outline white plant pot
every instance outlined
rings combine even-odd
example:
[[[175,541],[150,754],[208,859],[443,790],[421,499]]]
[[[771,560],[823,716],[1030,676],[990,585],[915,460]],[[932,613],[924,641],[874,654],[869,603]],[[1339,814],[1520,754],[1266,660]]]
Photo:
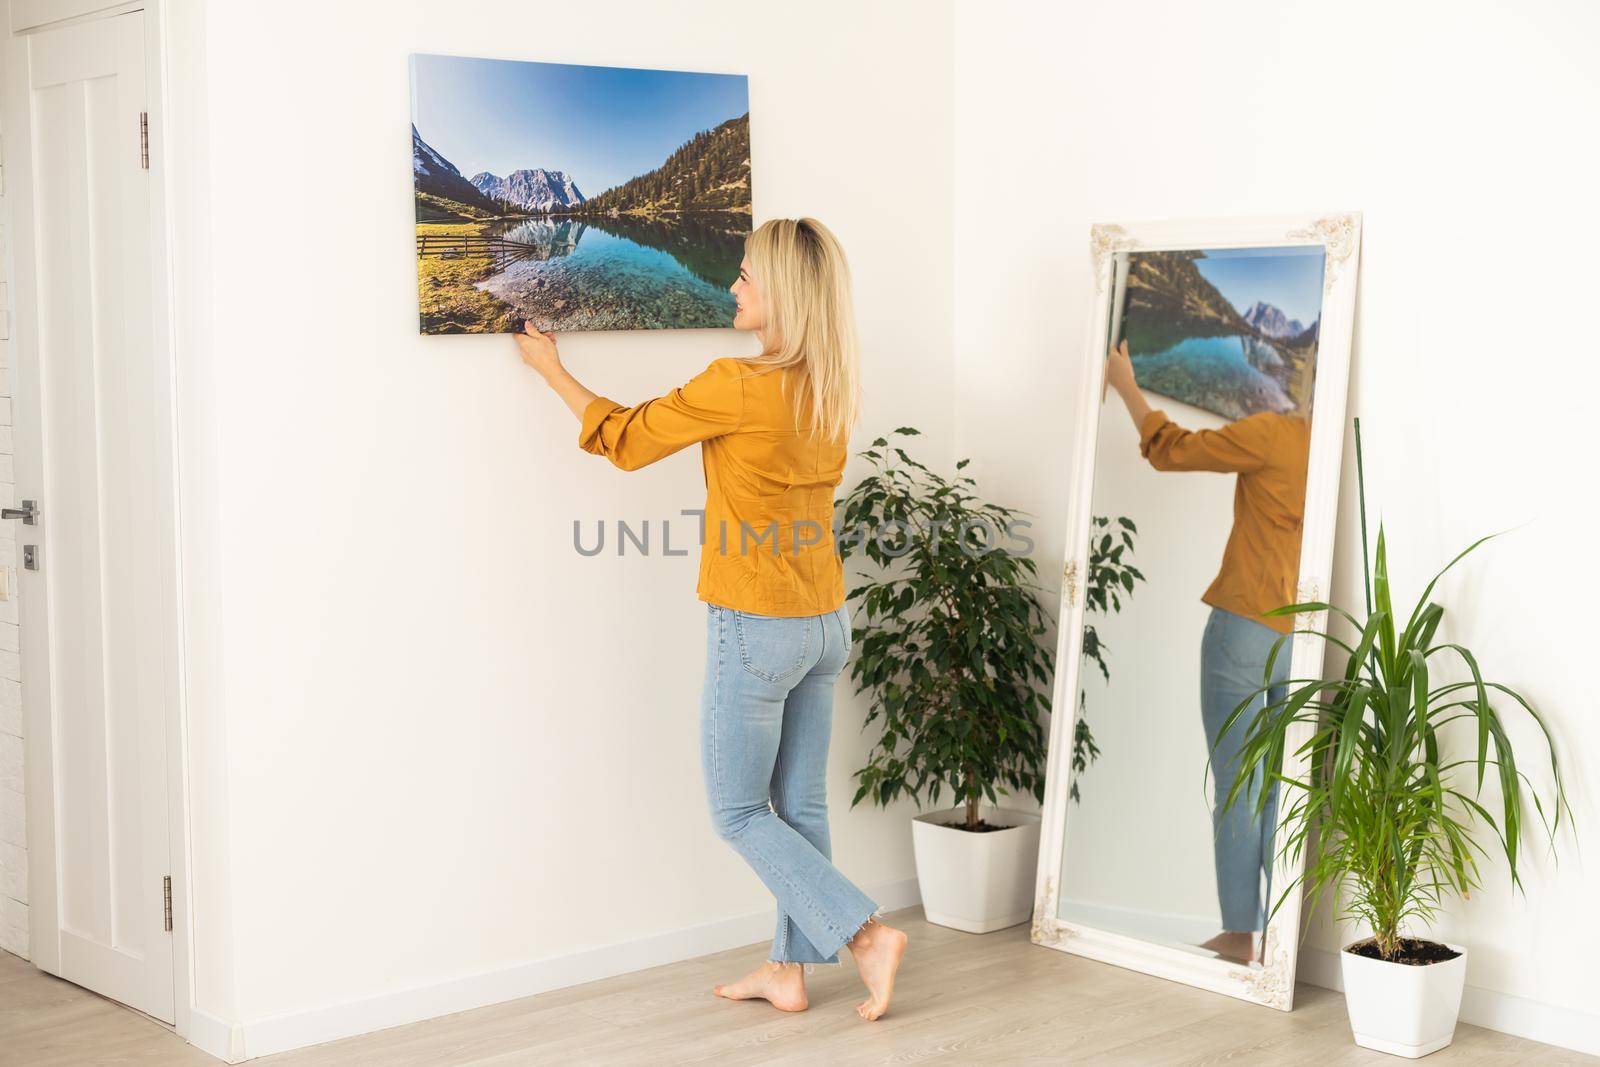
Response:
[[[1008,828],[975,834],[947,824],[965,822],[965,804],[955,809],[916,815],[912,823],[914,855],[926,921],[971,933],[993,932],[1030,920],[1040,837],[1040,818],[1038,814],[980,805],[981,819]]]
[[[1359,956],[1345,950],[1339,953],[1347,1010],[1356,1044],[1366,1048],[1408,1058],[1421,1058],[1452,1043],[1464,986],[1467,957],[1464,946],[1444,943],[1460,955],[1451,960],[1427,965],[1407,965]]]

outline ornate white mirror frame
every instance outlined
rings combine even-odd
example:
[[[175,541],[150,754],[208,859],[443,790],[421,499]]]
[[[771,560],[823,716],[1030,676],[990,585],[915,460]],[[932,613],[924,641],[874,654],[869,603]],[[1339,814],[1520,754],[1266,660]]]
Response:
[[[1270,921],[1264,934],[1261,966],[1253,967],[1059,919],[1058,877],[1071,853],[1065,834],[1072,777],[1072,745],[1082,664],[1081,649],[1084,621],[1082,586],[1087,569],[1096,452],[1117,265],[1125,252],[1321,245],[1324,250],[1324,294],[1318,348],[1298,590],[1299,601],[1321,601],[1329,585],[1342,453],[1361,226],[1359,213],[1104,224],[1092,226],[1089,248],[1093,285],[1070,496],[1044,806],[1031,941],[1042,945],[1285,1010],[1292,1008],[1301,906],[1301,893],[1293,891]],[[1300,634],[1292,640],[1291,679],[1320,676],[1325,642]],[[1281,856],[1282,840],[1275,833],[1272,886],[1288,886],[1299,880],[1301,865]],[[1305,756],[1295,754],[1311,733],[1307,724],[1289,739],[1283,772],[1290,779],[1305,777]],[[1326,612],[1298,617],[1297,628],[1323,630]]]

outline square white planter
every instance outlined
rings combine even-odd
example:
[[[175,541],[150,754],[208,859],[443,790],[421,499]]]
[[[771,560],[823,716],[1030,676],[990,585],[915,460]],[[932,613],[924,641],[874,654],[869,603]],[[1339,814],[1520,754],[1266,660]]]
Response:
[[[1420,1058],[1451,1044],[1464,988],[1467,954],[1463,945],[1444,943],[1460,955],[1451,960],[1417,967],[1355,955],[1346,949],[1339,954],[1347,1011],[1357,1045],[1406,1058]]]
[[[958,808],[915,815],[912,822],[914,854],[925,917],[928,922],[973,933],[987,933],[1031,920],[1040,834],[1039,814],[980,805],[980,818],[1007,828],[977,834],[947,825],[965,821],[965,805]]]

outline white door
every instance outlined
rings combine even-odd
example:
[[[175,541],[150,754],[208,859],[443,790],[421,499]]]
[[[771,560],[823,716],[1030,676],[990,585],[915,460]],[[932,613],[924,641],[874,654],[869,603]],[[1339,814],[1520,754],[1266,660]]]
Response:
[[[146,104],[144,13],[135,12],[26,33],[8,41],[7,191],[13,198],[17,311],[17,499],[38,502],[35,522],[17,520],[25,702],[28,708],[30,861],[47,865],[33,884],[33,956],[49,971],[169,1022],[175,1017],[170,905],[166,732],[174,697],[172,456],[167,377],[152,338],[152,212],[142,129]]]

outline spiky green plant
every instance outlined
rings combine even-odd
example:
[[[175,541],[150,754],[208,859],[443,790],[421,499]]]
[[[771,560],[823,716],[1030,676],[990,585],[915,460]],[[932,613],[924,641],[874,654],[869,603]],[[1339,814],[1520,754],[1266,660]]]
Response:
[[[1331,612],[1348,621],[1358,635],[1353,644],[1314,630],[1303,630],[1337,646],[1349,655],[1341,678],[1290,680],[1281,699],[1268,703],[1251,716],[1223,810],[1232,806],[1263,767],[1287,794],[1279,829],[1281,856],[1306,865],[1272,905],[1273,915],[1296,888],[1303,887],[1314,910],[1324,891],[1332,888],[1336,916],[1367,925],[1383,959],[1394,959],[1408,922],[1429,922],[1450,895],[1466,896],[1481,883],[1478,858],[1490,855],[1474,834],[1483,826],[1493,832],[1506,859],[1512,885],[1521,891],[1518,864],[1527,800],[1531,800],[1553,848],[1563,809],[1570,815],[1553,741],[1542,717],[1521,694],[1502,684],[1484,680],[1475,654],[1460,644],[1437,639],[1445,609],[1428,599],[1442,576],[1495,534],[1474,541],[1431,580],[1402,625],[1392,602],[1383,524],[1368,568],[1363,464],[1358,419],[1355,425],[1366,602],[1365,619],[1323,601],[1298,603],[1267,611],[1266,616]],[[1496,703],[1512,702],[1538,723],[1549,756],[1554,796],[1553,821],[1518,763]],[[1275,641],[1263,673],[1263,685],[1231,712],[1221,730],[1236,728],[1255,699],[1270,688],[1273,664],[1292,634]],[[1309,758],[1303,779],[1281,773],[1291,731],[1304,722],[1312,735],[1294,753]],[[1450,759],[1442,733],[1453,724],[1476,735],[1475,757]],[[1501,799],[1499,819],[1479,800],[1488,768],[1494,768]],[[1465,680],[1435,682],[1442,658],[1465,667]],[[1463,768],[1476,768],[1471,795],[1461,780]],[[1262,818],[1269,795],[1259,789],[1254,814]]]

